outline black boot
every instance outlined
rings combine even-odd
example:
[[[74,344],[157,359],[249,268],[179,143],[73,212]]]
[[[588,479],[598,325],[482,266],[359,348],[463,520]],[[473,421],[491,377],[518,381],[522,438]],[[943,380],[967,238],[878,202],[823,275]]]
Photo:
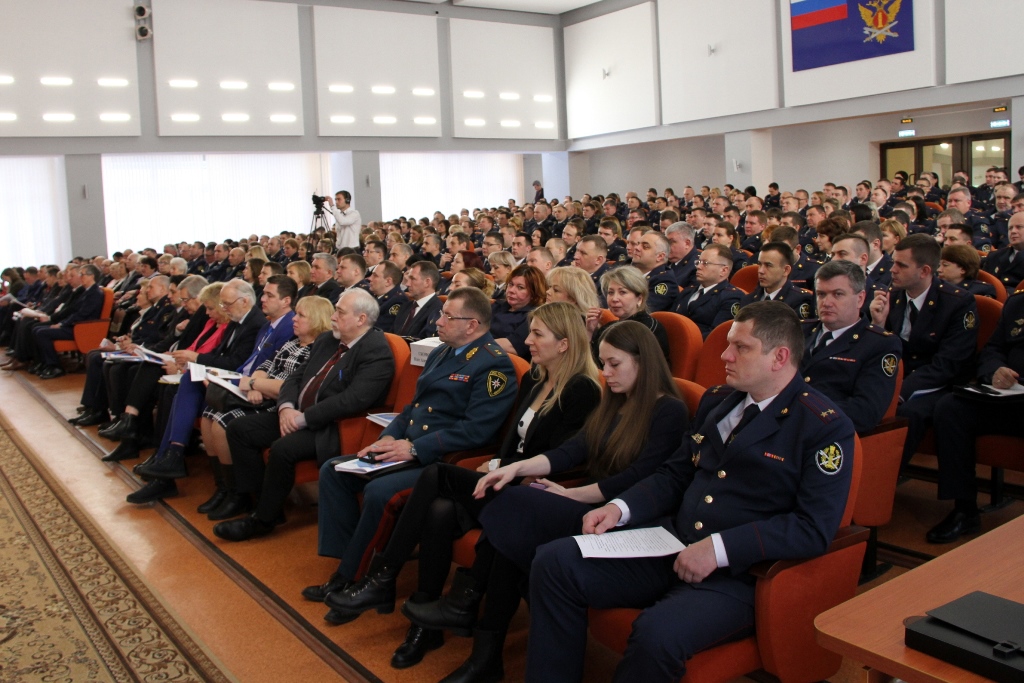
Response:
[[[211,512],[217,508],[224,500],[227,494],[227,487],[225,481],[223,467],[217,457],[211,457],[210,462],[215,484],[215,491],[210,499],[197,507],[197,512],[204,514]]]
[[[178,494],[176,483],[172,480],[152,480],[138,490],[128,495],[126,499],[128,503],[137,504],[145,504],[160,499]]]
[[[206,514],[209,520],[214,521],[227,520],[253,511],[255,507],[250,493],[238,491],[234,476],[233,465],[224,465],[223,469],[226,493],[219,506]]]
[[[479,604],[483,596],[483,592],[477,585],[472,573],[468,569],[460,568],[456,571],[449,593],[436,601],[427,603],[416,603],[408,600],[402,607],[402,613],[414,623],[427,629],[447,629],[458,635],[467,637],[473,634],[473,627],[476,621]]]
[[[119,441],[127,436],[138,439],[138,416],[132,415],[128,413],[122,413],[119,418],[108,429],[100,430],[99,435],[104,438],[115,441]]]
[[[391,660],[391,667],[398,669],[404,669],[418,664],[423,658],[427,652],[440,648],[444,642],[443,632],[438,630],[426,629],[416,625],[410,625],[405,640],[396,650]]]
[[[213,531],[216,536],[223,539],[236,542],[268,535],[276,527],[276,523],[267,523],[257,518],[254,513],[241,518],[219,523],[213,527]]]
[[[328,594],[333,592],[342,590],[353,583],[337,572],[334,572],[326,583],[305,587],[302,592],[302,595],[306,600],[319,602],[323,602]]]
[[[70,423],[81,427],[95,426],[103,423],[107,421],[109,417],[105,409],[95,409],[89,408],[80,415],[69,420]]]
[[[131,459],[135,459],[140,457],[139,447],[135,438],[126,438],[121,440],[117,447],[105,456],[100,459],[105,462],[114,462]]]
[[[162,454],[159,453],[151,459],[136,468],[136,472],[141,476],[157,479],[177,479],[187,477],[187,471],[183,449],[180,445],[170,444]]]
[[[461,666],[442,680],[441,683],[497,683],[502,680],[504,675],[502,654],[506,631],[486,631],[478,629],[473,632],[473,647],[469,659]]]
[[[367,573],[362,579],[341,591],[332,592],[325,597],[325,604],[331,609],[342,613],[359,614],[375,608],[379,614],[389,614],[394,611],[395,601],[395,584],[402,565],[391,565],[384,562],[383,557],[379,555],[374,557]]]

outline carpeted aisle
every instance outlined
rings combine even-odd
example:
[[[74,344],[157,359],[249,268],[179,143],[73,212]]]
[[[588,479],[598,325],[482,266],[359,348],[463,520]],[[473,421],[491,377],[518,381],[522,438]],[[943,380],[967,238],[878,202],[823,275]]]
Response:
[[[63,489],[38,469],[4,432],[0,430],[0,644],[0,681],[159,681],[175,682],[232,680],[222,672],[155,599],[151,592],[96,530]]]

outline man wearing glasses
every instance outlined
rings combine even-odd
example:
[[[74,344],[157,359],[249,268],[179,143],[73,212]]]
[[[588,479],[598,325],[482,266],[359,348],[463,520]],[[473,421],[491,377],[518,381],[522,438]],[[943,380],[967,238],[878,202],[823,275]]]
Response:
[[[395,493],[413,487],[423,468],[448,453],[482,447],[492,443],[516,400],[517,382],[512,362],[490,334],[491,310],[490,300],[477,288],[461,288],[450,294],[436,323],[438,336],[443,343],[428,356],[411,403],[388,425],[380,439],[357,454],[361,457],[371,455],[379,462],[413,461],[414,466],[368,480],[333,469],[337,461],[331,459],[320,469],[319,528],[319,555],[340,559],[339,568],[324,585],[308,587],[302,594],[308,599],[320,602],[352,581],[375,534],[387,503]],[[330,623],[343,624],[359,616],[331,608],[325,617]],[[361,509],[358,499],[360,491],[363,497]]]
[[[705,339],[716,326],[733,318],[739,301],[745,293],[728,282],[733,262],[731,248],[718,244],[709,244],[696,260],[696,284],[684,288],[677,297],[672,311],[689,318],[697,325]]]

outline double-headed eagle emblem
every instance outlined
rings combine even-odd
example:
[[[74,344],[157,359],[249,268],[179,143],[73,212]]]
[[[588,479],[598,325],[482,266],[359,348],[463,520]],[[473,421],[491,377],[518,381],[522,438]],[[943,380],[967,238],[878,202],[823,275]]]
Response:
[[[898,38],[899,34],[891,30],[899,23],[895,20],[901,8],[902,0],[892,0],[886,8],[886,0],[872,0],[865,5],[858,5],[861,16],[866,25],[863,31],[867,36],[863,42],[874,40],[881,44],[885,42],[887,37]]]

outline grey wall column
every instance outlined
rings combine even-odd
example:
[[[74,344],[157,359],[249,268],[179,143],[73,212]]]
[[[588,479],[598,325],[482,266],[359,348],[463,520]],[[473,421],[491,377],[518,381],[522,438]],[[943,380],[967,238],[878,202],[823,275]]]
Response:
[[[380,156],[378,151],[352,151],[352,166],[353,186],[351,190],[353,197],[353,205],[359,211],[364,224],[382,218],[382,206]]]
[[[565,151],[555,153],[545,153],[541,154],[542,162],[542,174],[546,197],[549,201],[555,198],[560,200],[570,193],[570,169],[569,154]]]
[[[75,256],[109,255],[107,251],[102,176],[101,155],[97,154],[65,156],[65,169],[72,252]],[[155,248],[159,248],[163,245],[151,245]]]
[[[542,155],[538,154],[523,154],[523,187],[524,197],[520,200],[527,203],[532,202],[535,194],[532,184],[535,180],[540,180],[542,185],[546,185],[543,175],[543,166]]]
[[[1011,159],[1010,178],[1011,182],[1015,182],[1020,179],[1016,171],[1024,165],[1024,96],[1011,98],[1009,114],[1012,122],[1016,121],[1017,125],[1011,129]],[[1020,117],[1015,116],[1019,111]]]
[[[586,193],[591,193],[594,189],[591,181],[590,156],[589,152],[574,152],[569,154],[570,190],[571,195],[575,198],[579,198]]]

